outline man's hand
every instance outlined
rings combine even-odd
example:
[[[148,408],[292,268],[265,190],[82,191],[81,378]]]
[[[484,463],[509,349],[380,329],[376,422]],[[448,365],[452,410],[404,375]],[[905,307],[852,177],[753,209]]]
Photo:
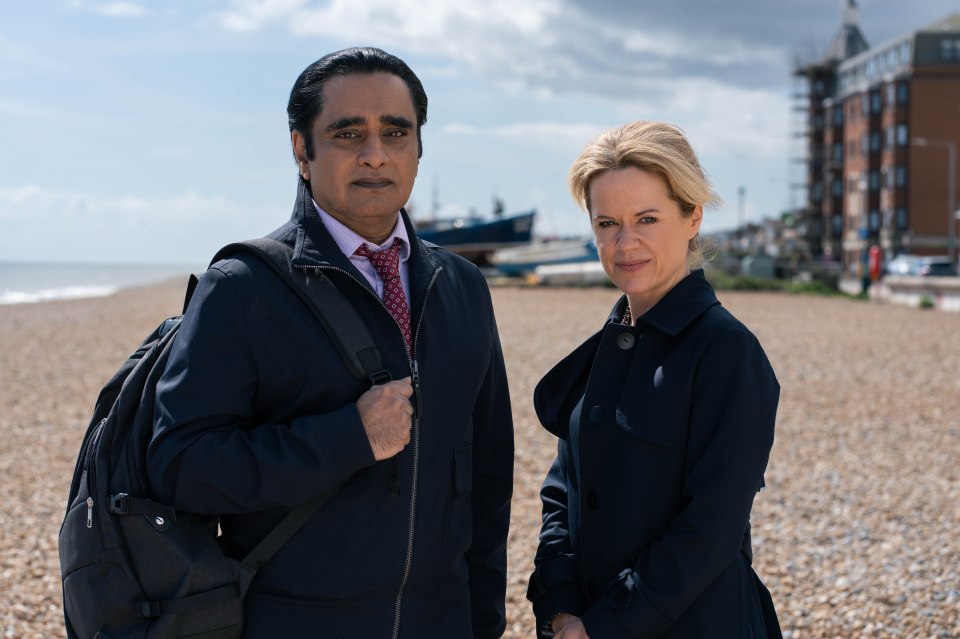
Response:
[[[410,441],[413,408],[409,398],[414,394],[410,377],[374,386],[358,398],[356,406],[375,457],[377,461],[387,459],[399,453]]]
[[[589,639],[581,619],[579,617],[565,613],[561,613],[550,623],[554,633],[554,639]]]

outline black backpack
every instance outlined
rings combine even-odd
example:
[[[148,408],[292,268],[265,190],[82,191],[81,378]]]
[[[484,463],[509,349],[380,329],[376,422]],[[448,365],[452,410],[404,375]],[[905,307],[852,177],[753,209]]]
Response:
[[[182,315],[165,319],[143,342],[101,391],[76,464],[59,538],[59,547],[66,628],[69,639],[166,638],[188,636],[194,639],[226,639],[240,637],[243,622],[242,599],[259,566],[273,556],[337,489],[292,510],[243,560],[228,558],[217,543],[217,518],[180,512],[151,498],[145,465],[146,449],[152,434],[156,383],[163,373]],[[271,267],[309,307],[335,344],[353,375],[377,383],[390,381],[368,331],[348,301],[325,276],[308,280],[289,268],[292,249],[281,242],[263,239],[225,246],[210,263],[239,252],[253,253]],[[191,277],[184,306],[185,312],[197,280]]]

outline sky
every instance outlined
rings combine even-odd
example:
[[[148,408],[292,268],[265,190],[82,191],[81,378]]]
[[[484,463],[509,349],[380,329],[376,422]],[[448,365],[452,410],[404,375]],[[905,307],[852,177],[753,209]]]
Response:
[[[504,200],[508,213],[536,209],[535,234],[549,236],[588,235],[589,222],[570,197],[565,178],[570,165],[587,142],[602,131],[638,119],[664,120],[684,129],[724,205],[707,212],[703,229],[707,233],[778,215],[800,203],[789,186],[794,59],[822,54],[841,21],[839,0],[736,1],[520,0],[31,0],[0,3],[0,261],[188,263],[203,265],[223,243],[265,234],[289,219],[297,181],[284,108],[298,73],[323,54],[350,46],[378,46],[404,59],[420,77],[430,98],[428,120],[423,129],[424,152],[411,200],[414,218],[490,212],[494,196]],[[860,28],[870,45],[879,45],[951,13],[945,0],[860,0]]]

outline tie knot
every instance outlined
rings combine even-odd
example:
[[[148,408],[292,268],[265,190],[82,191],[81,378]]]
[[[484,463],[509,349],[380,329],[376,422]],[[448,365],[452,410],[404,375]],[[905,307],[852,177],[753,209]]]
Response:
[[[399,276],[399,270],[400,254],[403,244],[403,240],[399,238],[395,238],[393,244],[388,248],[375,252],[370,250],[366,243],[362,243],[354,253],[367,258],[374,267],[381,279],[388,281]]]

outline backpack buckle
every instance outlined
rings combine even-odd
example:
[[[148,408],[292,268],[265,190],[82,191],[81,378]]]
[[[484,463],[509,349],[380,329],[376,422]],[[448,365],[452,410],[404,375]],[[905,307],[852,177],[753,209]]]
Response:
[[[384,384],[391,381],[392,377],[390,373],[384,368],[369,375],[369,378],[373,385],[377,385]]]
[[[120,493],[110,496],[110,505],[109,509],[111,514],[115,514],[124,515],[129,513],[129,495],[126,493]]]

